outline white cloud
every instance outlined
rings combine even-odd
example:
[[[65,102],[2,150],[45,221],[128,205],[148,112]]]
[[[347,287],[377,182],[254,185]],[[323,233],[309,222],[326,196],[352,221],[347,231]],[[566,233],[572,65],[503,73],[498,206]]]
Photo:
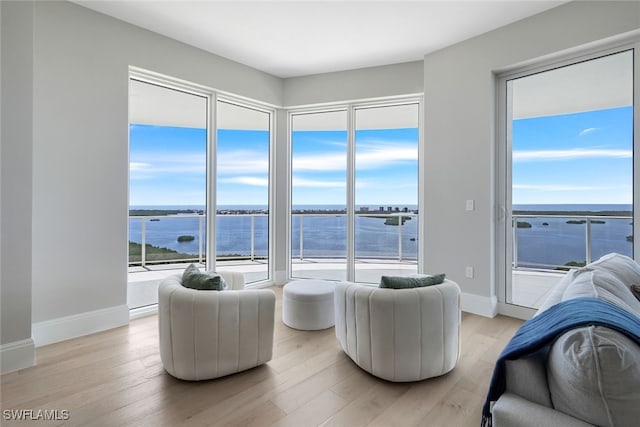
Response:
[[[221,175],[230,174],[253,174],[268,173],[269,169],[269,158],[268,154],[256,151],[246,150],[237,150],[235,151],[222,152],[217,155],[217,173]]]
[[[632,150],[610,149],[573,149],[569,150],[543,150],[521,151],[514,151],[512,157],[514,162],[538,161],[557,160],[572,160],[590,158],[631,158],[633,153]]]
[[[587,135],[596,131],[600,129],[598,128],[589,128],[582,130],[579,134],[579,136],[582,136]]]
[[[417,162],[418,156],[418,149],[416,144],[409,144],[402,142],[384,141],[384,143],[365,143],[357,144],[356,149],[356,169],[372,169],[397,162]],[[319,154],[314,154],[294,155],[292,162],[293,171],[346,171],[347,153],[335,153]]]
[[[372,147],[364,147],[358,150],[356,157],[356,167],[358,168],[369,169],[378,167],[382,165],[396,162],[409,161],[413,161],[417,162],[418,156],[418,151],[417,146],[414,146],[386,144],[385,146],[381,146],[377,145]]]
[[[513,184],[513,190],[528,190],[549,192],[564,191],[589,191],[616,190],[621,187],[603,186],[575,185],[558,184]]]
[[[236,177],[223,178],[218,179],[218,183],[237,184],[264,187],[268,187],[269,182],[268,178],[263,178],[247,176],[240,176]]]
[[[332,153],[328,154],[298,155],[293,156],[292,163],[292,167],[293,171],[346,171],[346,154]]]
[[[148,163],[140,162],[130,162],[129,168],[131,172],[143,171],[147,170],[152,166]]]
[[[311,180],[294,176],[292,182],[294,187],[301,187],[324,188],[342,188],[346,187],[346,182],[335,181]]]

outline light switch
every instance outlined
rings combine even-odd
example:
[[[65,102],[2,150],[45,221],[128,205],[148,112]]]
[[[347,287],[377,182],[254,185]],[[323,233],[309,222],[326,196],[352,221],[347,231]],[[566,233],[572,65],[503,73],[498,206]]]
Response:
[[[475,203],[473,199],[468,199],[470,200],[466,200],[466,211],[474,211],[475,207]]]

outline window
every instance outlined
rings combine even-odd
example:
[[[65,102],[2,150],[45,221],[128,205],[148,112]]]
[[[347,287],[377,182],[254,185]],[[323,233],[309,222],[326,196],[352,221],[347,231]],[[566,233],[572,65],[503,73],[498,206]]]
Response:
[[[231,270],[244,272],[247,284],[270,280],[270,172],[272,111],[231,99],[184,84],[136,72],[130,77],[129,246],[128,304],[131,309],[157,304],[157,285],[163,277],[180,273],[190,262],[209,270]],[[215,133],[210,131],[209,123],[216,123]],[[212,217],[208,212],[217,212]]]
[[[549,290],[567,270],[581,266],[613,251],[633,257],[633,174],[634,131],[633,114],[633,50],[625,50],[581,61],[548,68],[540,72],[509,76],[503,79],[506,101],[506,197],[505,252],[506,284],[505,301],[510,304],[538,308]]]
[[[346,280],[347,276],[347,141],[347,110],[292,115],[291,150],[291,168],[292,172],[291,197],[291,276],[295,277]]]
[[[401,105],[361,108],[355,109],[355,282],[379,283],[381,275],[404,275],[417,273],[418,245],[418,155],[419,130],[418,126],[419,112],[418,103]]]
[[[149,280],[151,275],[136,274],[163,270],[172,265],[182,265],[193,262],[203,266],[206,258],[205,223],[207,192],[207,135],[208,97],[136,79],[130,79],[130,114],[129,137],[130,150],[129,173],[129,272],[129,279],[128,302],[130,309],[157,303],[157,283]]]
[[[229,269],[243,271],[247,283],[269,280],[269,185],[271,118],[268,112],[226,101],[217,100],[216,177],[216,250],[217,270]]]
[[[418,272],[418,226],[419,222],[418,197],[419,101],[407,101],[392,105],[372,105],[352,106],[333,111],[292,112],[291,120],[291,277],[318,278],[378,283],[382,275],[406,275]]]

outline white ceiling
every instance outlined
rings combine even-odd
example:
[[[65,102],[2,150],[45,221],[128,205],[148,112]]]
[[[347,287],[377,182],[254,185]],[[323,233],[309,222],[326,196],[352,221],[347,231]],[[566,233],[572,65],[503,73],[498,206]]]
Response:
[[[201,1],[133,0],[127,1],[73,0],[78,4],[282,78],[405,62],[421,60],[426,54],[557,6],[567,1],[518,0],[484,1],[357,1],[306,0],[290,1],[221,1],[215,0]]]

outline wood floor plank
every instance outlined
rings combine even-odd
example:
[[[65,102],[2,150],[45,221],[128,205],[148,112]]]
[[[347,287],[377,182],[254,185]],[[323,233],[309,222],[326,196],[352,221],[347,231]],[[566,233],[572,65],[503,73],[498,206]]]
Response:
[[[495,360],[522,321],[502,316],[491,319],[464,313],[461,334],[461,354],[456,368],[446,375],[414,383],[391,383],[377,378],[360,369],[339,347],[333,328],[322,331],[300,331],[287,327],[281,321],[282,289],[276,286],[276,313],[273,360],[264,365],[244,372],[213,380],[197,382],[181,381],[164,372],[159,355],[157,315],[135,319],[127,326],[38,348],[36,366],[4,375],[0,379],[0,402],[3,410],[69,410],[70,419],[47,422],[2,420],[2,426],[127,426],[167,427],[172,426],[349,426],[476,426]]]

